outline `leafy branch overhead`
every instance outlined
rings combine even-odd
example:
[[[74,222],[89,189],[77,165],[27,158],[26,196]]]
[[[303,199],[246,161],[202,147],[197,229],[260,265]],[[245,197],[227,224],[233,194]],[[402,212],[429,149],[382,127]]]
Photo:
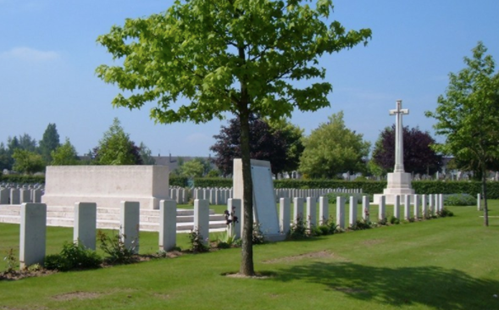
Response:
[[[192,120],[196,122],[203,122],[216,118],[223,118],[223,112],[239,113],[239,105],[246,104],[252,112],[275,119],[285,115],[289,116],[295,107],[301,110],[314,110],[330,105],[325,95],[333,89],[329,82],[314,82],[300,89],[293,81],[325,77],[325,69],[319,65],[318,58],[325,53],[333,53],[366,41],[372,35],[369,29],[348,32],[336,20],[328,26],[322,21],[328,17],[333,8],[331,1],[318,1],[316,9],[299,3],[308,1],[189,1],[184,4],[177,3],[166,12],[139,19],[127,19],[124,26],[114,26],[109,33],[98,38],[98,42],[105,46],[115,59],[125,58],[122,66],[101,65],[97,69],[98,76],[106,82],[117,84],[121,90],[133,92],[127,98],[123,92],[113,100],[113,105],[139,109],[148,101],[155,101],[158,105],[151,109],[151,117],[162,123]]]

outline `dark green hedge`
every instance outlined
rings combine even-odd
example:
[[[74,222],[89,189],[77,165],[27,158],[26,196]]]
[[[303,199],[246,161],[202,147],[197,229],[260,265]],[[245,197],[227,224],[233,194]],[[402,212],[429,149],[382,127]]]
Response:
[[[232,178],[195,178],[194,181],[194,186],[203,188],[208,187],[227,187],[229,188],[233,186],[233,182]]]
[[[170,176],[169,181],[169,186],[173,186],[186,187],[188,186],[188,179],[187,177],[175,176]]]
[[[45,176],[22,175],[17,175],[12,174],[8,175],[1,175],[0,177],[0,181],[3,182],[13,183],[26,184],[32,184],[39,183],[44,184],[45,182]]]

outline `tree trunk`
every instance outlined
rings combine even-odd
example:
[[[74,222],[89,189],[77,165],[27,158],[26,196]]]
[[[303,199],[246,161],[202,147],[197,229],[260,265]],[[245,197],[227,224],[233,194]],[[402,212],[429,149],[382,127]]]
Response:
[[[250,276],[254,276],[253,249],[252,245],[253,225],[253,192],[250,157],[249,134],[249,112],[247,108],[240,112],[241,132],[241,150],[244,198],[243,205],[244,218],[242,239],[241,264],[239,273],[243,275]]]
[[[486,171],[485,164],[482,164],[482,168],[481,172],[482,176],[482,192],[484,203],[484,226],[489,226],[488,215],[488,210],[486,184]]]

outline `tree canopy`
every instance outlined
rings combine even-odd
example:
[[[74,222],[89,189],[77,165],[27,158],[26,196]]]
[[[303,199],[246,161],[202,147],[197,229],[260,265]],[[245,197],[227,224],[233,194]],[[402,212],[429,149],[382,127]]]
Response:
[[[59,135],[57,131],[56,124],[49,123],[43,135],[42,139],[39,143],[39,151],[43,159],[46,163],[50,163],[52,161],[51,152],[61,145],[60,144]]]
[[[313,9],[307,1],[293,0],[242,0],[214,1],[193,0],[184,2],[177,1],[165,12],[144,18],[126,19],[124,26],[113,26],[108,34],[99,37],[98,42],[105,46],[115,59],[124,59],[118,66],[101,65],[97,69],[98,76],[106,82],[116,84],[123,91],[112,100],[114,105],[132,109],[139,108],[151,101],[157,104],[151,108],[151,117],[162,124],[183,121],[204,122],[217,118],[222,119],[227,111],[234,114],[241,120],[241,150],[244,190],[244,214],[241,271],[245,275],[254,275],[252,244],[253,216],[252,187],[250,163],[249,118],[252,113],[273,119],[290,115],[295,108],[305,111],[313,111],[329,105],[326,95],[333,89],[330,83],[319,81],[325,77],[325,68],[319,65],[319,57],[326,53],[333,53],[367,41],[371,35],[371,30],[348,31],[337,21],[325,24],[333,9],[332,0],[319,0]],[[310,83],[294,83],[311,79]]]
[[[435,118],[437,122],[434,126],[436,134],[445,136],[445,142],[434,146],[436,150],[446,154],[453,155],[462,166],[467,166],[471,170],[479,168],[482,178],[482,192],[485,204],[484,213],[484,224],[488,227],[488,216],[486,182],[486,172],[499,158],[499,73],[495,72],[495,63],[491,55],[486,55],[487,48],[480,41],[473,50],[473,58],[464,57],[467,67],[458,72],[449,74],[449,85],[445,94],[438,97],[438,104],[435,112],[427,111],[426,116]]]
[[[323,123],[308,136],[304,140],[304,144],[305,148],[300,161],[300,171],[310,178],[335,178],[338,174],[348,172],[352,173],[357,172],[363,172],[366,168],[365,160],[369,153],[370,142],[363,141],[363,134],[358,134],[346,127],[343,118],[343,111],[329,117],[329,122]]]
[[[121,126],[120,121],[116,118],[115,118],[111,127],[105,132],[103,137],[100,141],[95,153],[95,159],[98,164],[105,165],[133,165],[142,163],[138,147],[135,146],[134,142],[130,140],[129,136]]]
[[[270,161],[273,174],[281,173],[285,168],[287,152],[287,147],[285,137],[280,131],[274,130],[263,120],[255,115],[250,115],[250,157],[253,159],[265,160]],[[238,118],[234,118],[229,121],[229,126],[221,126],[220,134],[213,136],[217,141],[210,149],[215,153],[215,157],[213,161],[224,176],[233,174],[233,159],[241,157],[241,125]]]
[[[416,127],[411,129],[406,125],[403,129],[403,149],[404,165],[405,171],[410,173],[425,174],[431,175],[439,171],[442,165],[442,156],[436,153],[430,146],[437,144],[428,132],[423,132]],[[392,172],[395,164],[395,126],[390,127],[386,127],[380,134],[374,148],[372,158],[375,164],[382,168],[385,172]]]
[[[74,147],[71,143],[69,138],[66,138],[65,143],[59,146],[54,150],[51,153],[52,162],[50,163],[53,165],[78,165],[79,161],[76,151]]]
[[[13,152],[12,158],[14,159],[13,170],[23,173],[30,174],[43,171],[45,167],[45,164],[40,154],[24,149],[18,148]]]

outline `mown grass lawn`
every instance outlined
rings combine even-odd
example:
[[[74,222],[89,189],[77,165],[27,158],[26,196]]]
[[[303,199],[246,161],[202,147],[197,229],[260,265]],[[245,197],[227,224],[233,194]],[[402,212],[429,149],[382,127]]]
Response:
[[[240,249],[222,250],[205,254],[188,254],[172,259],[161,259],[130,265],[86,271],[62,273],[16,281],[0,281],[0,309],[236,309],[306,309],[311,308],[334,309],[499,309],[499,282],[499,201],[490,201],[490,228],[483,227],[483,220],[475,207],[450,207],[456,216],[451,217],[345,233],[302,241],[292,241],[254,246],[256,270],[272,274],[268,279],[227,278],[224,273],[237,271],[239,266]],[[47,253],[58,253],[64,241],[71,241],[71,229],[48,228]],[[18,225],[2,224],[0,228],[0,253],[4,254],[8,248],[18,246]],[[141,253],[154,253],[157,249],[157,233],[140,233]],[[183,235],[178,238],[182,248],[187,248],[187,237]]]

